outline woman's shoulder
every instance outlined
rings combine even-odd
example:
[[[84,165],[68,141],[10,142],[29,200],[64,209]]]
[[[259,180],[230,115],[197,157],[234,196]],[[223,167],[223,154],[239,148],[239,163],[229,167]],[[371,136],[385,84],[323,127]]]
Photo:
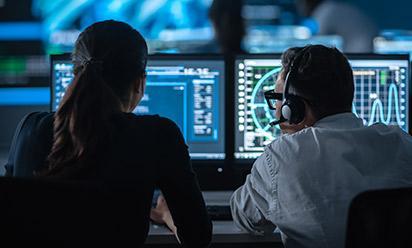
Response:
[[[166,117],[163,117],[159,115],[138,115],[131,113],[123,113],[123,117],[128,120],[132,122],[137,122],[139,123],[153,125],[157,127],[166,128],[173,128],[177,127],[175,123],[170,119]]]
[[[29,129],[42,129],[45,127],[51,127],[53,123],[54,117],[54,113],[52,112],[33,112],[26,114],[22,119],[19,124],[22,128]]]
[[[182,134],[178,126],[173,121],[168,118],[157,115],[136,115],[132,113],[124,113],[116,119],[116,123],[121,120],[117,129],[117,131],[119,127],[123,130],[120,132],[128,132],[132,136],[137,133],[141,137],[150,137],[150,139],[156,140],[158,144],[169,145],[176,145],[179,143],[184,143],[184,139]]]

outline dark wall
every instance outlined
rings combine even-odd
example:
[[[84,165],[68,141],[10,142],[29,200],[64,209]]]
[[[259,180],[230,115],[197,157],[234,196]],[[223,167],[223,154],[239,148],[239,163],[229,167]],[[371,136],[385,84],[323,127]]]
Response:
[[[351,3],[357,6],[364,12],[370,16],[377,24],[380,29],[407,29],[412,30],[412,0],[347,0],[342,0],[342,1]]]

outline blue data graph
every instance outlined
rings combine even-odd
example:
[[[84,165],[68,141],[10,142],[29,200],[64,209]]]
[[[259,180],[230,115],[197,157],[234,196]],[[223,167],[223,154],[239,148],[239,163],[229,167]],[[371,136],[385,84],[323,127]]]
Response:
[[[392,106],[392,95],[394,98],[394,102],[395,106],[394,110],[397,124],[401,126],[403,123],[401,119],[401,116],[399,108],[398,90],[395,84],[391,84],[389,88],[388,103],[388,111],[386,119],[385,120],[384,113],[384,107],[382,102],[380,99],[376,99],[373,103],[371,112],[371,116],[369,120],[369,125],[375,121],[375,116],[377,115],[376,111],[379,110],[379,113],[378,113],[380,117],[377,121],[383,122],[381,123],[389,124],[391,120]]]
[[[408,132],[408,99],[409,95],[408,82],[408,68],[406,64],[405,66],[396,66],[384,67],[380,66],[374,67],[361,67],[353,66],[355,85],[355,95],[353,103],[353,112],[359,117],[363,119],[365,125],[371,125],[377,122],[383,123],[387,125],[396,125]]]

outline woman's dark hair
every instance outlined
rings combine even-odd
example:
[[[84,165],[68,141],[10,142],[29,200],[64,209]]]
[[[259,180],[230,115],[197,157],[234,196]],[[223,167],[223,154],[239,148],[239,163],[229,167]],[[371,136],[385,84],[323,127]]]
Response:
[[[146,43],[140,33],[124,22],[109,20],[95,23],[84,30],[77,39],[72,56],[75,77],[66,92],[54,119],[54,139],[51,151],[48,157],[48,170],[43,173],[44,175],[61,176],[67,176],[93,166],[97,156],[109,134],[110,124],[109,120],[112,114],[129,108],[132,100],[131,95],[139,78],[144,78],[148,51]]]
[[[307,47],[293,47],[284,52],[281,59],[283,68],[282,75],[284,80],[291,69],[291,65],[297,55],[301,57],[300,62],[293,66],[297,66],[292,73],[298,73],[293,77],[295,80],[289,82],[291,92],[308,100],[315,114],[318,119],[334,114],[346,112],[351,112],[354,93],[354,82],[352,69],[347,59],[338,49],[326,47],[322,45],[311,45]]]

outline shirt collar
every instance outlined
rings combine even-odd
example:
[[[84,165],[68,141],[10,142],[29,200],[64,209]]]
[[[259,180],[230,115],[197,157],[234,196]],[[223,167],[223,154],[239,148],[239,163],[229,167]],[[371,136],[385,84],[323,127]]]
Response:
[[[364,126],[363,121],[363,120],[359,118],[355,115],[352,113],[347,112],[349,113],[341,113],[325,117],[317,121],[313,126],[313,127],[326,128],[359,128]]]

